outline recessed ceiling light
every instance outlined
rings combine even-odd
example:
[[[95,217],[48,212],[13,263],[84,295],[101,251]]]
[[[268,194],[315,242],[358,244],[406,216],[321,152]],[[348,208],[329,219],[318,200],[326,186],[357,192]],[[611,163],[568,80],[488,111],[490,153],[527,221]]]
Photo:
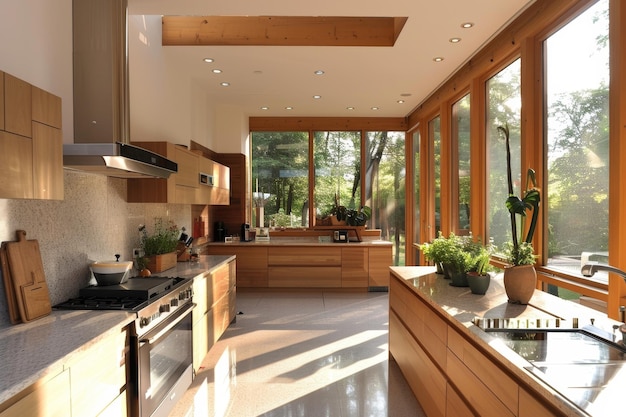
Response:
[[[474,23],[470,22],[464,22],[466,23],[462,23],[461,26],[463,28],[472,28],[474,25]]]
[[[355,108],[351,106],[345,108],[348,110],[354,110]]]
[[[226,87],[230,86],[230,83],[228,82],[223,82],[219,84],[222,85],[220,86]]]
[[[371,107],[371,110],[375,110],[373,111],[379,110],[379,107],[373,106],[375,107]]]
[[[449,40],[450,43],[459,43],[461,40],[461,38],[455,37],[451,38]]]
[[[323,75],[325,72],[322,70],[317,70],[313,73],[316,75]]]
[[[434,60],[433,61],[437,62],[441,62],[445,59],[442,57],[436,57],[432,59]]]
[[[409,93],[401,93],[400,96],[403,97],[409,97],[413,94]]]
[[[399,104],[402,104],[406,101],[402,100],[397,100],[398,105]]]
[[[285,107],[285,110],[291,110],[294,108],[292,106],[289,106]]]
[[[260,110],[265,110],[263,111],[268,110],[269,110],[269,107],[265,106],[264,106],[260,108],[262,109]]]
[[[213,69],[212,72],[216,74],[218,74],[222,73],[222,70],[218,69]]]
[[[316,99],[321,99],[321,95],[314,95],[313,98]]]
[[[204,58],[203,61],[207,63],[211,63],[215,61],[214,60],[213,58]]]

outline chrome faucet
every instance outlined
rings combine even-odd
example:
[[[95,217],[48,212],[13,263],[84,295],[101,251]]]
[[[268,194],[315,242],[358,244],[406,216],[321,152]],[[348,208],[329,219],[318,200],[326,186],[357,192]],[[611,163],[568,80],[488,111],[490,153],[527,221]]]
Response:
[[[612,266],[604,264],[592,263],[585,263],[581,268],[581,274],[586,277],[590,277],[594,275],[598,271],[602,270],[614,273],[620,275],[626,282],[626,272]]]

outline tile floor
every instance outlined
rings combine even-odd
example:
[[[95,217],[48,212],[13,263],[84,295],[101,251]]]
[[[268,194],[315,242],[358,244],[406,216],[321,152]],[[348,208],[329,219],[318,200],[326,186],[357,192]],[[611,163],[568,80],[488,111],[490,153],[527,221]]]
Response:
[[[322,417],[422,417],[424,414],[394,362],[389,360],[388,347],[388,294],[383,292],[359,293],[324,292],[248,292],[238,291],[237,298],[237,318],[207,356],[192,386],[169,417]]]

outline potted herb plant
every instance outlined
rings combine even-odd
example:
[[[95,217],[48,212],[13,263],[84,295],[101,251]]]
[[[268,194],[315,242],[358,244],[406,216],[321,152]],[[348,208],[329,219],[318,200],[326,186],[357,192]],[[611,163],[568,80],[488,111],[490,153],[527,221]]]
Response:
[[[476,244],[476,251],[471,254],[469,265],[469,269],[466,274],[469,286],[473,294],[485,294],[490,284],[490,280],[491,278],[489,272],[491,270],[490,259],[493,251],[493,247],[491,244],[484,246],[481,244]]]
[[[504,270],[504,285],[510,303],[528,304],[536,286],[536,273],[534,267],[535,258],[532,243],[533,236],[536,228],[540,202],[540,192],[537,187],[534,169],[527,169],[526,184],[522,198],[514,195],[511,167],[510,136],[509,126],[498,126],[498,131],[504,135],[506,148],[507,168],[508,194],[506,205],[510,215],[511,229],[511,241],[507,243],[504,249],[508,265]],[[525,238],[524,235],[524,222],[528,210],[532,211],[532,216]],[[521,220],[519,234],[517,221],[518,215]]]
[[[140,239],[140,243],[143,253],[142,259],[137,261],[138,265],[142,265],[151,272],[155,273],[169,269],[175,266],[177,261],[176,251],[179,241],[179,231],[176,225],[170,220],[166,221],[161,218],[155,218],[153,230],[151,234],[149,234],[145,225],[139,225]]]

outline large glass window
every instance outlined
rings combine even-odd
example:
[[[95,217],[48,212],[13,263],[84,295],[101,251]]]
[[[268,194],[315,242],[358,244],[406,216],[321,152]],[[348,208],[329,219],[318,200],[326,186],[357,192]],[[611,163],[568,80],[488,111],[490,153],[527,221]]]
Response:
[[[412,148],[413,162],[413,170],[414,174],[413,179],[414,206],[413,217],[413,242],[418,244],[422,243],[420,236],[421,229],[420,224],[421,219],[420,216],[420,171],[421,166],[420,161],[420,136],[419,129],[412,134],[412,142],[413,150]],[[419,259],[420,251],[415,247],[414,254],[415,264],[419,264]]]
[[[430,120],[428,127],[429,133],[429,138],[432,144],[433,154],[433,167],[434,189],[434,219],[435,223],[434,232],[430,239],[431,239],[437,236],[441,230],[441,189],[442,185],[441,174],[441,142],[440,117]]]
[[[454,227],[456,235],[468,235],[470,230],[470,124],[470,95],[468,94],[458,101],[452,107],[452,143],[456,145],[456,149],[457,157],[452,159],[452,171],[458,174],[452,178],[455,182],[453,189],[457,190],[456,196],[456,201],[453,205],[454,215]]]
[[[372,209],[371,228],[381,229],[381,238],[393,242],[394,265],[405,265],[405,204],[406,200],[405,183],[405,132],[383,132],[368,132],[366,136],[366,152],[365,187],[365,204]]]
[[[336,204],[351,209],[359,209],[361,205],[361,158],[361,137],[360,132],[344,131],[319,131],[314,133],[314,149],[315,181],[314,198],[316,206],[316,216],[321,218],[330,213]]]
[[[264,225],[279,227],[297,227],[308,226],[308,161],[309,149],[308,132],[253,132],[251,136],[252,149],[251,154],[253,197],[253,207],[262,207]],[[254,210],[253,224],[257,226],[259,220],[257,217],[261,211]]]
[[[520,78],[520,60],[518,59],[509,65],[487,81],[487,122],[486,126],[487,138],[487,218],[487,234],[499,248],[511,238],[510,217],[505,205],[508,195],[507,178],[506,150],[504,141],[497,128],[501,126],[508,125],[510,132],[511,160],[514,192],[518,196],[521,186],[521,154],[520,131],[521,107]]]
[[[547,81],[546,86],[548,140],[547,138],[548,180],[547,200],[548,210],[548,264],[576,274],[580,273],[581,259],[608,262],[609,224],[609,89],[608,0],[601,0],[546,40],[545,47]],[[607,275],[598,273],[593,278],[607,280]]]

